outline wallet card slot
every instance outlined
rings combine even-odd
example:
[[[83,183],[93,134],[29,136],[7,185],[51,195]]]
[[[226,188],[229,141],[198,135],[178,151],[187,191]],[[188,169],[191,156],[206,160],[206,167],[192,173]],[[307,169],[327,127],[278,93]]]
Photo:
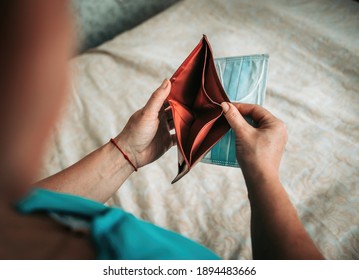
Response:
[[[224,101],[228,101],[228,97],[223,98],[222,92],[213,90],[217,88],[218,84],[216,78],[218,79],[210,47],[205,37],[204,38],[203,42],[204,44],[204,58],[201,79],[201,87],[193,104],[193,112],[195,119],[191,127],[191,131],[187,140],[187,146],[185,150],[189,156],[189,163],[193,165],[193,158],[196,158],[196,155],[201,146],[202,142],[207,138],[208,134],[216,121],[222,115],[222,109],[219,104]],[[212,94],[213,98],[210,98]]]
[[[176,117],[179,117],[183,122],[189,126],[193,123],[195,117],[194,115],[188,107],[174,100],[169,100],[169,105],[170,103],[172,110],[173,108],[172,113],[176,113]],[[179,118],[175,118],[177,119]],[[173,112],[174,111],[176,112]]]
[[[208,121],[201,119],[196,119],[193,123],[190,129],[190,133],[187,140],[188,145],[187,149],[189,156],[189,162],[192,166],[193,162],[193,157],[194,159],[203,142],[208,136],[208,134],[212,128],[216,121],[221,115],[221,113],[218,114],[220,115],[215,116],[211,119]]]
[[[169,104],[171,105],[172,112],[176,133],[177,140],[177,144],[181,151],[182,151],[186,161],[191,166],[191,159],[200,147],[201,143],[211,129],[215,121],[220,117],[222,113],[221,109],[206,111],[201,110],[196,113],[198,114],[193,114],[189,108],[180,103],[173,100],[169,100]]]
[[[214,74],[208,72],[207,70],[210,63],[211,59],[213,60],[213,58],[206,40],[203,40],[204,44],[204,54],[202,71],[201,76],[201,86],[197,95],[194,101],[193,106],[195,110],[198,108],[203,108],[203,106],[206,106],[206,103],[210,103],[210,104],[219,106],[221,102],[217,101],[214,101],[211,97],[207,92],[206,85],[208,78],[207,79],[208,74]],[[225,101],[222,97],[221,101]],[[208,107],[212,108],[212,105]],[[219,98],[220,99],[220,95]]]
[[[206,137],[204,137],[202,142],[200,146],[198,148],[197,152],[192,154],[191,163],[193,165],[194,165],[199,161],[202,159],[203,155],[207,153],[224,135],[229,129],[230,128],[228,123],[225,119],[223,115],[216,119],[216,120],[211,127],[210,131],[208,131]]]
[[[189,157],[185,150],[185,144],[187,140],[190,130],[192,124],[194,120],[194,117],[189,108],[178,102],[174,100],[170,100],[168,101],[171,107],[174,124],[176,133],[177,143],[177,147],[180,149],[185,161],[189,166]]]
[[[191,125],[189,133],[187,139],[187,145],[185,149],[187,156],[188,154],[189,163],[192,164],[192,158],[194,154],[196,154],[203,141],[207,136],[208,133],[211,129],[214,123],[222,114],[222,110],[218,108],[217,110],[205,111],[201,111],[197,113],[196,117]]]
[[[207,54],[202,74],[202,85],[206,94],[213,104],[220,105],[223,101],[229,102],[228,97],[224,89],[217,73],[214,61],[213,53],[210,45],[206,36],[203,37],[206,47]]]

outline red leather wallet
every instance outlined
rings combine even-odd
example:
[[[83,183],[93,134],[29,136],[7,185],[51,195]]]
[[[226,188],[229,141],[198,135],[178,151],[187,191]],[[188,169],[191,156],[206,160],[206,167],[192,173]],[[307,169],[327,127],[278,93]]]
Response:
[[[171,183],[176,182],[189,172],[192,167],[202,159],[205,154],[221,139],[230,128],[228,123],[223,115],[223,111],[220,105],[223,101],[230,102],[216,72],[212,50],[207,37],[203,34],[203,38],[170,79],[172,84],[171,91],[167,99],[172,111],[174,126],[177,138],[178,158],[178,174]]]

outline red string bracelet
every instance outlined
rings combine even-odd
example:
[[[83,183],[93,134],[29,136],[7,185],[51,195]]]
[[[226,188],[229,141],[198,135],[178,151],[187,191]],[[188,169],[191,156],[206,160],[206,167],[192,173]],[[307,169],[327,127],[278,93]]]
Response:
[[[138,170],[131,160],[129,158],[125,152],[119,147],[113,138],[112,139],[111,137],[110,142],[114,144],[118,150],[122,153],[125,159],[129,162],[136,172],[138,171]]]

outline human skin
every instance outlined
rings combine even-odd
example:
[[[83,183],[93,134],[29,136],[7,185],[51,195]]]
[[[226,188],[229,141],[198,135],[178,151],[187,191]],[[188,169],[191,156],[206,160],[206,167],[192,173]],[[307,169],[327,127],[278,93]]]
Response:
[[[68,60],[72,53],[71,38],[71,23],[69,19],[69,10],[67,1],[47,0],[31,1],[10,0],[1,2],[0,33],[2,40],[0,46],[0,150],[1,154],[0,161],[0,259],[75,259],[94,258],[95,254],[88,235],[78,235],[69,231],[43,214],[21,215],[14,208],[15,202],[31,190],[31,185],[37,177],[47,139],[54,124],[66,99],[68,83]]]
[[[42,187],[62,192],[75,194],[105,203],[119,188],[122,184],[132,173],[134,169],[112,142],[108,142],[78,162],[66,169],[50,177],[36,183],[36,186]],[[171,117],[169,111],[165,111],[163,106],[164,102],[170,91],[171,85],[170,81],[165,79],[162,84],[152,95],[144,107],[133,114],[120,134],[114,140],[125,153],[136,167],[140,168],[156,160],[175,144],[175,135],[170,133],[173,128],[173,123],[168,121]]]
[[[104,202],[115,192],[132,172],[133,168],[112,143],[107,143],[74,165],[55,175],[34,184],[33,183],[38,174],[46,142],[65,102],[68,90],[68,59],[72,56],[71,25],[68,1],[48,0],[30,1],[10,0],[1,2],[0,33],[3,42],[0,46],[0,129],[1,133],[0,144],[0,259],[93,259],[96,255],[88,233],[78,234],[68,230],[44,214],[22,215],[15,210],[14,205],[18,199],[29,193],[34,185],[62,192],[72,193]],[[262,109],[248,105],[229,105],[229,112],[223,103],[225,114],[237,137],[237,155],[247,184],[252,213],[252,234],[253,254],[254,258],[320,258],[321,256],[305,231],[279,180],[278,167],[285,143],[284,128],[277,120]],[[166,80],[153,94],[145,106],[133,115],[115,140],[138,168],[154,161],[175,144],[172,129],[171,117],[164,110],[162,105],[170,91],[170,82]],[[252,128],[245,124],[240,114],[251,116],[260,123],[258,128]],[[264,161],[259,155],[264,155]]]
[[[287,140],[287,134],[285,124],[259,105],[221,103],[227,120],[233,129],[236,137],[236,155],[246,182],[251,210],[251,227],[252,249],[254,259],[323,259],[322,255],[316,247],[303,226],[288,196],[279,179],[279,166]],[[248,115],[258,124],[256,128],[249,125],[241,115]]]
[[[68,93],[69,76],[68,61],[72,54],[70,13],[67,1],[50,0],[28,1],[11,0],[1,2],[1,18],[0,33],[3,40],[0,46],[0,129],[1,133],[0,146],[0,259],[95,259],[95,253],[88,231],[81,234],[70,231],[44,214],[22,215],[15,210],[14,204],[31,190],[41,165],[41,160],[48,137],[60,114],[61,108],[65,104]],[[44,180],[40,185],[55,190],[77,194],[105,202],[109,197],[133,171],[132,167],[119,151],[111,143],[107,143],[81,161],[58,175]],[[169,131],[172,124],[167,122],[167,114],[162,107],[163,102],[170,90],[170,83],[166,80],[161,88],[156,91],[145,106],[131,117],[128,125],[115,139],[136,165],[140,167],[156,159],[175,143]],[[151,126],[151,131],[147,130],[148,144],[143,142],[143,137],[137,141],[133,138],[132,134],[137,128],[144,132],[143,126]],[[81,173],[91,176],[102,188],[96,187],[84,180],[76,187],[74,183],[79,182],[76,177],[84,177]],[[130,147],[128,143],[136,144]]]

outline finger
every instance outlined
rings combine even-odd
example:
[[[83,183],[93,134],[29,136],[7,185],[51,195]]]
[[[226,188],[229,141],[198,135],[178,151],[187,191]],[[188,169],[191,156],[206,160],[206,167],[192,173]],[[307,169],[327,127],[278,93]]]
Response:
[[[164,102],[169,94],[170,93],[171,85],[170,81],[166,78],[161,85],[151,96],[144,108],[144,112],[150,114],[158,114],[162,107]]]
[[[256,122],[260,123],[266,120],[271,119],[276,117],[270,113],[270,112],[259,105],[253,104],[237,103],[233,103],[233,104],[238,110],[242,115],[248,115]]]
[[[233,104],[226,102],[222,102],[221,104],[222,110],[223,108],[224,115],[227,120],[229,124],[233,129],[236,134],[241,132],[241,129],[246,128],[250,125],[245,121],[245,120],[238,110]]]

